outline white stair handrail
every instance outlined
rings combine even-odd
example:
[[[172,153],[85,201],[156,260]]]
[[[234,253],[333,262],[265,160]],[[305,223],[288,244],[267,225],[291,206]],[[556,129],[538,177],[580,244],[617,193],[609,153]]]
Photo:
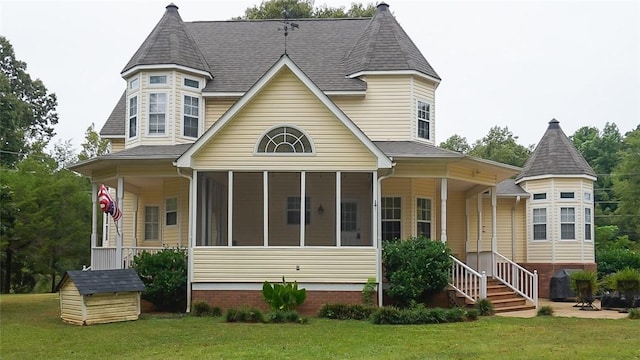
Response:
[[[450,276],[451,281],[449,284],[452,288],[459,292],[466,298],[475,303],[476,301],[487,297],[487,278],[485,272],[480,273],[476,271],[456,258],[451,256],[453,263]]]
[[[535,307],[538,308],[538,276],[537,271],[531,272],[520,265],[509,259],[498,252],[494,252],[495,257],[493,277],[500,281],[520,295],[532,302]]]

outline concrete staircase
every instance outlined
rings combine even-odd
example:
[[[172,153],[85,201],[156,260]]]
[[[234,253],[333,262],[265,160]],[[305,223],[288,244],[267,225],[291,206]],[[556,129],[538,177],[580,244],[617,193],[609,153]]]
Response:
[[[524,310],[535,309],[535,306],[529,302],[510,288],[497,280],[492,278],[487,278],[487,299],[492,302],[496,313],[505,312],[520,311]],[[474,303],[455,290],[450,289],[449,298],[459,306],[473,307]]]

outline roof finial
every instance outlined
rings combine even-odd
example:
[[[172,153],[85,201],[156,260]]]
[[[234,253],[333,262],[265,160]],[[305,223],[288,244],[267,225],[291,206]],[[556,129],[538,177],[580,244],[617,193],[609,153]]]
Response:
[[[560,128],[559,123],[559,121],[554,118],[549,122],[548,130],[549,129],[558,129]]]
[[[282,22],[285,25],[281,28],[278,28],[279,31],[284,31],[284,53],[286,56],[287,52],[287,42],[288,32],[291,31],[296,30],[294,29],[299,28],[298,24],[290,22],[289,19],[290,15],[290,11],[286,9],[282,11],[284,19]]]

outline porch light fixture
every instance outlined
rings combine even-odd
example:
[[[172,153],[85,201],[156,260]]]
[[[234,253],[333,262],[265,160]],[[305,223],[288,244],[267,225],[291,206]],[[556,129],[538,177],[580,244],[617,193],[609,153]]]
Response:
[[[320,204],[317,210],[317,211],[319,215],[323,215],[324,211],[324,209],[322,205],[323,204]]]

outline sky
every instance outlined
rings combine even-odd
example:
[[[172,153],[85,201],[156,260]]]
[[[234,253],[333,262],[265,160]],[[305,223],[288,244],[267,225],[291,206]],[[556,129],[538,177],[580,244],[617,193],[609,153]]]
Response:
[[[470,144],[485,136],[492,126],[508,127],[523,146],[536,144],[544,133],[550,120],[556,117],[567,136],[584,126],[603,128],[607,122],[614,122],[623,134],[636,128],[640,123],[640,1],[418,1],[386,0],[395,17],[442,79],[436,92],[435,109],[436,144],[455,134],[465,137]],[[0,1],[0,34],[10,41],[19,60],[26,61],[29,75],[43,81],[46,87],[58,97],[59,124],[55,128],[57,134],[54,142],[70,140],[78,152],[87,128],[94,122],[97,131],[103,126],[126,85],[119,73],[165,12],[165,6],[174,1],[184,21],[225,20],[244,14],[244,10],[260,1],[139,0],[131,2],[101,1]],[[352,0],[316,0],[316,4],[349,7]]]

